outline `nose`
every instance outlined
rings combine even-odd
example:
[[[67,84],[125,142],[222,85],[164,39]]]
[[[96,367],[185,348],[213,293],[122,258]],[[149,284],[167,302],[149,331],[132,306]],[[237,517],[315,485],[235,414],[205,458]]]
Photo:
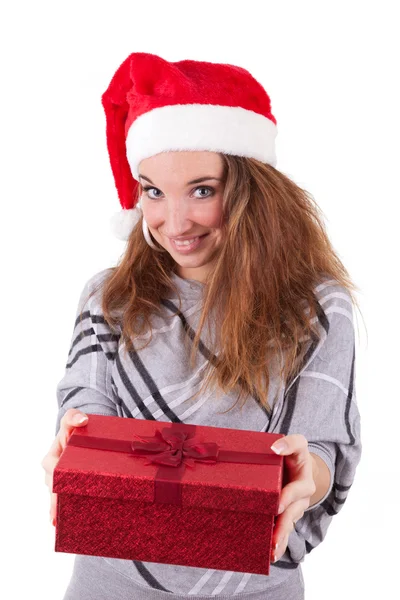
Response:
[[[164,221],[164,233],[172,238],[180,235],[184,235],[187,230],[191,228],[190,213],[190,209],[186,202],[185,202],[180,198],[169,198],[165,205],[166,211]]]

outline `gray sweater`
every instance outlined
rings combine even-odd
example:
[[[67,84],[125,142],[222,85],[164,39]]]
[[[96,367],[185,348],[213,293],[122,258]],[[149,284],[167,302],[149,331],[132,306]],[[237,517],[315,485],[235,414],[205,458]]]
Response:
[[[68,408],[77,408],[83,412],[168,422],[178,422],[283,434],[301,433],[308,439],[310,451],[320,456],[330,469],[331,479],[328,492],[318,503],[308,508],[290,535],[287,550],[279,562],[271,563],[270,576],[101,557],[94,557],[100,571],[105,562],[115,567],[115,571],[126,575],[138,589],[160,590],[182,595],[230,597],[237,594],[263,593],[285,584],[295,569],[301,570],[301,563],[307,554],[323,541],[333,516],[342,509],[355,476],[356,469],[361,457],[360,418],[355,395],[355,342],[353,309],[348,292],[333,280],[325,279],[314,289],[321,309],[316,320],[322,335],[320,341],[308,340],[309,347],[302,367],[296,378],[284,389],[272,367],[269,399],[272,415],[254,399],[249,399],[241,410],[239,402],[234,409],[224,414],[237,400],[237,392],[215,399],[211,391],[192,400],[192,396],[199,389],[208,355],[205,345],[200,348],[194,369],[190,368],[184,339],[193,333],[198,322],[203,286],[200,282],[173,276],[182,294],[182,312],[174,318],[153,317],[153,341],[144,349],[139,349],[127,358],[121,353],[120,335],[112,334],[101,313],[100,289],[84,308],[82,325],[78,320],[82,305],[90,290],[108,274],[108,268],[90,278],[81,293],[65,373],[57,387],[58,414],[55,427],[58,433],[61,418]],[[164,302],[166,314],[172,314],[179,303],[173,296]]]

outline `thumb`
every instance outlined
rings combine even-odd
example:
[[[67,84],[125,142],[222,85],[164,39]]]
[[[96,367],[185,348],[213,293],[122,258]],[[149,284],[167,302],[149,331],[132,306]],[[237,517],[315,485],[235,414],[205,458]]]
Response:
[[[289,445],[287,441],[285,436],[285,437],[280,439],[276,441],[271,445],[271,449],[277,454],[279,455],[284,453],[289,449]]]

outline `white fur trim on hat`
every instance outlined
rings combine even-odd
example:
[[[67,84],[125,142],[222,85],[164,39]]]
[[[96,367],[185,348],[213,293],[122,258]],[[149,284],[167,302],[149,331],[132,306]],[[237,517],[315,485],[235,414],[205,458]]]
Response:
[[[130,126],[126,140],[127,157],[133,177],[138,180],[138,167],[141,160],[164,151],[195,150],[211,151],[255,158],[276,167],[275,140],[278,128],[272,120],[256,112],[239,107],[204,104],[179,104],[159,107],[140,115]]]
[[[123,241],[127,241],[133,229],[140,219],[142,214],[140,205],[138,203],[135,208],[129,209],[123,209],[113,215],[110,220],[110,227],[112,232],[114,236]]]

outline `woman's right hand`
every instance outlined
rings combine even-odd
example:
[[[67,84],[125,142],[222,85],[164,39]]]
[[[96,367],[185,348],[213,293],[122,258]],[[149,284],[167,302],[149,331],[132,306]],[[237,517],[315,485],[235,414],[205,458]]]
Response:
[[[69,408],[60,420],[60,428],[51,446],[49,451],[41,461],[41,465],[44,469],[46,473],[45,478],[46,485],[48,485],[51,497],[50,512],[50,520],[54,526],[56,522],[57,498],[57,494],[52,492],[53,486],[53,472],[74,428],[86,425],[88,421],[88,416],[77,409]]]

